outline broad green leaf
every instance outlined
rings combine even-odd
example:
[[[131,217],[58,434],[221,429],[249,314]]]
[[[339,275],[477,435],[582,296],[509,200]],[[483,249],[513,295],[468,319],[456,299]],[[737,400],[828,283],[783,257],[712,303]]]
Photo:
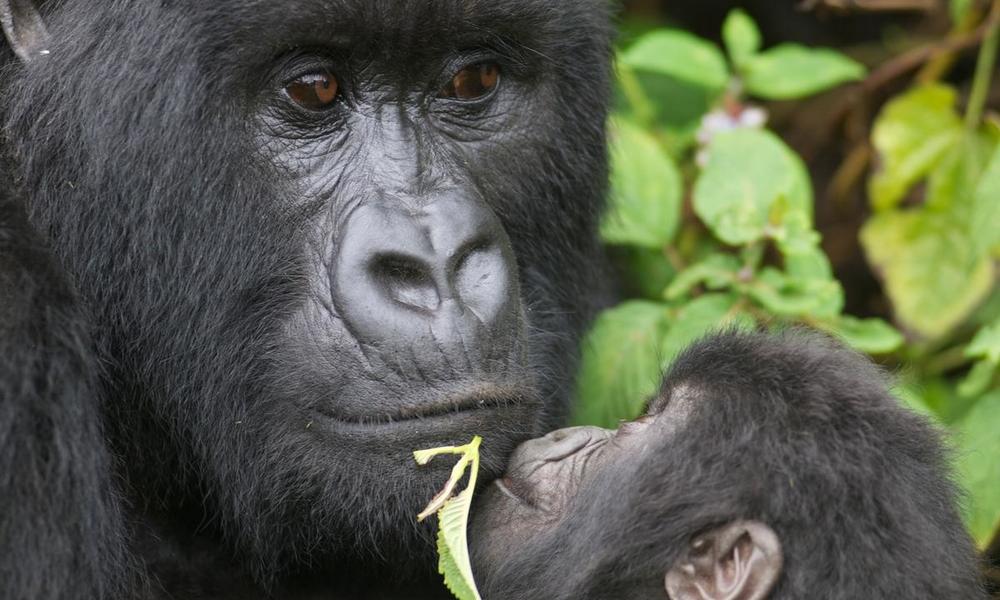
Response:
[[[869,261],[884,281],[898,321],[904,328],[931,339],[940,338],[966,318],[991,290],[994,276],[992,263],[988,257],[979,257],[970,243],[964,227],[943,215],[913,211],[896,211],[876,215],[861,230],[861,240]]]
[[[941,84],[931,84],[915,88],[887,103],[877,118],[872,133],[873,142],[878,155],[879,168],[869,181],[869,194],[874,208],[879,212],[896,206],[913,185],[928,174],[955,145],[963,133],[961,120],[955,111],[956,91],[951,87]]]
[[[833,50],[809,48],[797,44],[785,43],[753,56],[744,67],[744,83],[750,94],[767,99],[780,100],[802,98],[825,90],[846,82],[859,80],[864,77],[866,70],[864,66],[842,54]]]
[[[469,513],[478,475],[480,436],[474,436],[471,442],[463,446],[451,446],[415,451],[414,458],[419,465],[426,465],[433,457],[445,454],[460,455],[445,486],[418,516],[418,521],[436,512],[438,516],[437,548],[439,556],[439,572],[443,575],[445,584],[458,600],[481,600],[472,571],[467,538]],[[454,489],[471,466],[468,483],[463,491],[453,496]]]
[[[654,138],[637,126],[625,120],[617,120],[612,123],[610,155],[612,168],[610,203],[601,225],[601,237],[608,243],[661,248],[673,239],[681,216],[682,181],[673,161],[660,147]]]
[[[901,333],[884,321],[876,318],[859,319],[845,314],[830,322],[821,324],[823,328],[839,337],[856,350],[870,354],[883,354],[895,351],[905,342]]]
[[[972,243],[977,252],[984,254],[993,248],[1000,244],[1000,144],[994,150],[993,155],[980,179],[973,196],[970,221]]]
[[[734,65],[741,70],[746,63],[760,50],[762,41],[760,32],[754,20],[742,9],[734,9],[729,12],[723,24],[722,35],[727,51]]]
[[[714,90],[722,90],[730,77],[723,55],[714,44],[684,31],[668,29],[660,29],[644,35],[620,55],[620,60],[631,69],[654,72]]]
[[[785,223],[794,223],[795,230],[801,230],[806,222],[811,223],[811,190],[801,162],[778,137],[769,132],[755,129],[737,129],[716,136],[708,149],[708,161],[694,187],[694,208],[696,213],[721,241],[733,245],[741,245],[757,241],[767,236],[786,237]]]
[[[956,425],[956,436],[959,447],[957,452],[959,480],[970,496],[965,517],[970,531],[981,547],[988,543],[1000,523],[1000,433],[1000,389],[981,398]]]
[[[574,423],[616,427],[619,420],[632,418],[638,414],[648,399],[657,391],[661,377],[660,347],[668,325],[669,314],[667,305],[644,301],[627,301],[600,314],[582,344],[582,360],[577,384],[578,400],[573,418]]]
[[[709,256],[700,262],[687,268],[678,275],[664,293],[665,298],[669,300],[676,300],[689,293],[697,285],[704,284],[708,289],[717,290],[727,287],[735,282],[742,265],[733,255],[718,253]]]
[[[682,350],[695,341],[712,332],[731,327],[749,328],[754,326],[754,320],[739,308],[737,295],[726,293],[714,293],[700,296],[679,309],[671,321],[669,330],[663,340],[660,353],[663,359],[663,365],[665,369]]]
[[[932,169],[928,178],[925,205],[928,210],[947,211],[971,224],[972,214],[980,208],[975,205],[977,187],[991,160],[997,145],[998,138],[988,131],[977,131],[961,135],[951,149],[945,153],[937,165]],[[996,196],[987,200],[989,206],[998,201]]]

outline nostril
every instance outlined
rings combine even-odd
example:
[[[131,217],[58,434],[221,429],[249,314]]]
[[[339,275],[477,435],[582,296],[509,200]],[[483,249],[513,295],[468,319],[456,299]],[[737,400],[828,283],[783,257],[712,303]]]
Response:
[[[484,320],[492,320],[505,302],[509,293],[508,266],[499,246],[486,237],[464,245],[457,255],[449,274],[450,283],[464,306],[471,310]]]
[[[558,442],[562,441],[567,438],[568,434],[567,430],[563,429],[559,429],[552,432],[550,432],[549,436],[553,442]]]
[[[415,257],[392,253],[376,255],[369,264],[369,271],[391,299],[410,307],[431,311],[436,310],[440,303],[440,297],[430,269],[426,263]]]

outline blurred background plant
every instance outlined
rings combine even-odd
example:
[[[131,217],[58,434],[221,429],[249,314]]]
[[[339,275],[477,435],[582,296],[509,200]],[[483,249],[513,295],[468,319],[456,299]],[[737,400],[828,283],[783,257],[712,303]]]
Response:
[[[989,561],[988,574],[1000,589],[1000,235],[1000,96],[996,59],[1000,30],[1000,0],[757,0],[636,0],[625,3],[617,57],[617,100],[610,128],[612,173],[611,201],[600,230],[616,265],[624,301],[600,314],[584,345],[575,422],[608,426],[638,415],[676,353],[697,337],[717,328],[802,324],[830,332],[899,374],[898,394],[906,403],[954,432],[959,480],[968,492],[966,522]]]

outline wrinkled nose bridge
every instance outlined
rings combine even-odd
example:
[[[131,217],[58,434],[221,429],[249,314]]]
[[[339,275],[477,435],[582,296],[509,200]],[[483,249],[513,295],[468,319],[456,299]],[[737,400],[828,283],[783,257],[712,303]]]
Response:
[[[368,153],[368,167],[379,187],[386,190],[399,190],[406,191],[419,188],[425,175],[428,171],[428,160],[426,148],[419,131],[414,122],[399,103],[393,103],[385,106],[369,118],[366,127],[369,140],[365,145]],[[398,194],[399,199],[410,198],[409,194]]]

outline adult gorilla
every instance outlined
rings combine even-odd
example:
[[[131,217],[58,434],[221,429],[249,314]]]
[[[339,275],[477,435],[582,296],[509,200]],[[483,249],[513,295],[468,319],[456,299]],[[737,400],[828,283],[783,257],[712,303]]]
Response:
[[[407,580],[410,599],[433,570],[430,535],[413,518],[448,470],[414,468],[411,450],[484,436],[486,473],[497,474],[514,445],[558,423],[565,413],[579,335],[596,305],[600,261],[595,232],[606,176],[603,129],[609,85],[609,20],[604,0],[216,0],[54,1],[2,0],[0,12],[9,44],[3,52],[4,168],[15,185],[4,192],[0,225],[3,308],[0,319],[0,597],[29,598],[323,596]]]

